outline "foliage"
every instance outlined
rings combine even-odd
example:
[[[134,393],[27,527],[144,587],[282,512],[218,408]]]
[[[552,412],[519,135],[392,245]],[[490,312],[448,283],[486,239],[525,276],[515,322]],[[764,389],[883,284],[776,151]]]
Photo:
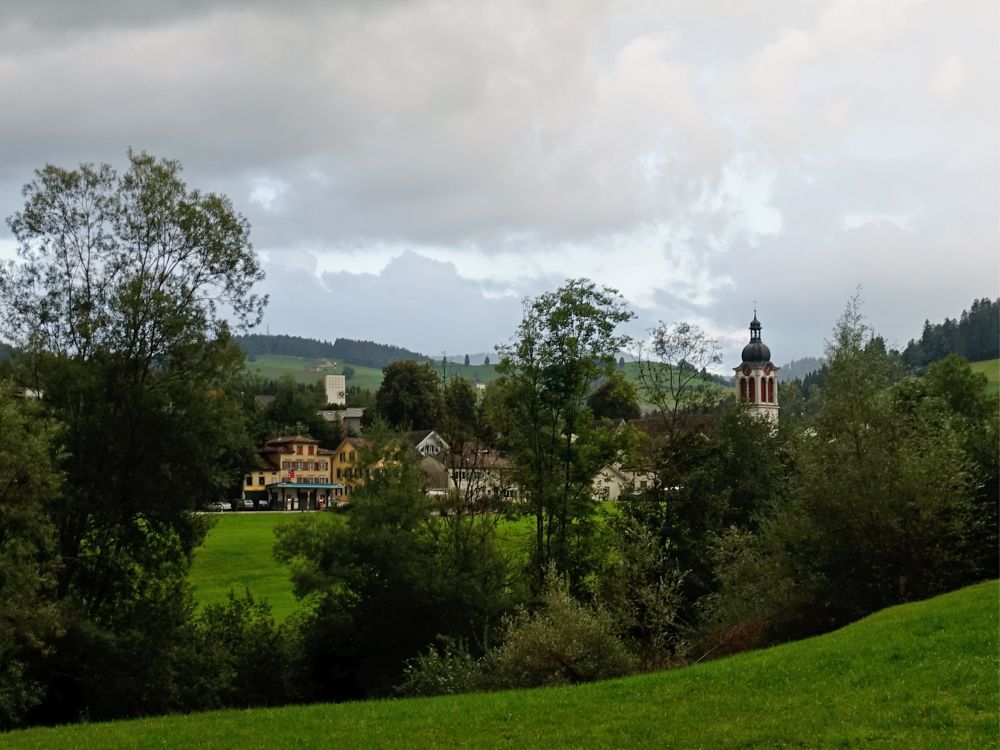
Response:
[[[326,420],[318,412],[326,406],[326,395],[322,380],[310,385],[297,383],[288,376],[278,381],[274,390],[274,398],[262,411],[254,432],[255,444],[260,445],[267,439],[283,435],[305,434],[315,439],[323,446],[332,447],[338,444],[342,438],[340,424]]]
[[[570,593],[568,583],[550,567],[547,573],[539,608],[534,611],[521,610],[506,621],[501,645],[487,654],[483,662],[484,682],[494,689],[552,686],[581,683],[624,675],[634,668],[634,659],[615,632],[613,618],[603,609],[592,610],[576,601]]]
[[[223,312],[240,326],[258,322],[264,302],[251,288],[263,276],[249,242],[247,222],[224,197],[187,189],[178,163],[131,151],[126,172],[84,164],[74,171],[46,165],[24,189],[25,207],[8,220],[19,247],[19,260],[5,264],[0,279],[0,328],[20,349],[16,365],[20,382],[44,393],[43,409],[64,424],[63,495],[46,508],[58,534],[58,595],[70,617],[47,665],[49,694],[38,716],[48,720],[146,713],[164,705],[163,676],[173,637],[188,615],[184,579],[191,551],[202,539],[206,525],[190,511],[217,497],[248,457],[249,446],[236,383],[243,355],[230,340]]]
[[[812,432],[802,443],[788,498],[775,498],[761,518],[759,534],[749,540],[729,539],[739,547],[720,550],[728,561],[720,573],[725,583],[718,607],[731,618],[767,616],[777,637],[800,636],[837,627],[890,604],[928,597],[978,578],[971,538],[975,518],[969,458],[951,413],[941,399],[917,397],[912,381],[899,383],[899,365],[863,321],[859,301],[854,297],[837,325],[827,349],[829,368],[823,404]]]
[[[48,507],[59,494],[62,477],[56,468],[59,457],[56,452],[58,426],[40,414],[34,403],[12,399],[9,384],[0,381],[0,730],[19,723],[27,711],[44,698],[44,687],[40,682],[41,663],[51,650],[54,639],[62,633],[62,614],[56,600],[56,583],[59,563],[55,555],[56,534],[47,514]]]
[[[969,310],[964,310],[957,321],[947,318],[938,325],[925,321],[920,339],[909,342],[902,355],[905,362],[911,366],[922,367],[944,358],[949,354],[956,354],[970,361],[979,361],[997,358],[1000,354],[1000,299],[983,298],[974,300]]]
[[[279,528],[275,552],[278,559],[291,564],[296,595],[314,597],[314,615],[303,618],[300,627],[316,696],[343,698],[385,694],[398,679],[405,663],[439,636],[475,639],[505,609],[506,570],[495,540],[495,530],[489,519],[470,515],[433,519],[430,505],[419,489],[419,479],[402,446],[367,457],[367,466],[380,466],[352,501],[352,510],[345,525],[308,523],[308,519]]]
[[[247,591],[241,598],[230,592],[226,601],[207,605],[193,618],[185,629],[173,663],[176,679],[175,708],[186,710],[205,710],[228,707],[250,707],[287,703],[302,697],[301,686],[296,678],[297,659],[290,633],[281,631],[274,623],[269,604],[257,600]]]
[[[502,359],[497,367],[502,379],[490,387],[498,390],[492,418],[498,428],[515,468],[515,478],[524,493],[536,523],[532,563],[536,590],[540,590],[546,568],[553,563],[576,584],[593,569],[592,548],[594,505],[591,485],[594,475],[618,456],[621,448],[611,432],[595,427],[585,401],[591,383],[614,372],[614,355],[625,346],[628,338],[618,333],[617,327],[634,317],[616,291],[582,280],[569,280],[559,289],[525,302],[524,317],[512,342],[499,348]]]
[[[641,415],[641,410],[639,406],[637,390],[635,384],[630,382],[619,372],[615,372],[591,394],[586,401],[594,417],[612,419],[638,419]]]
[[[5,747],[15,750],[44,747],[53,750],[99,747],[108,749],[162,746],[184,749],[353,746],[364,740],[383,747],[504,747],[549,748],[663,747],[691,745],[693,738],[704,747],[825,747],[990,748],[998,745],[997,614],[1000,609],[995,581],[929,600],[887,610],[833,634],[689,668],[565,688],[453,696],[431,699],[384,701],[232,711],[20,731],[3,736]]]
[[[637,655],[640,668],[644,670],[661,669],[674,664],[685,657],[687,650],[681,619],[683,606],[682,587],[685,575],[671,554],[671,542],[662,538],[628,511],[611,517],[609,522],[612,551],[599,579],[598,597],[615,623],[615,629]]]
[[[638,360],[639,391],[644,400],[655,408],[667,442],[671,442],[686,430],[686,418],[693,414],[713,410],[719,406],[725,397],[717,386],[704,376],[708,368],[719,365],[722,356],[719,344],[696,325],[684,322],[668,325],[662,322],[650,331],[649,355]]]
[[[403,673],[403,680],[395,689],[399,695],[409,697],[459,694],[484,689],[481,661],[474,657],[464,641],[444,638],[440,646],[432,646],[426,651],[407,661]]]
[[[375,399],[377,414],[392,428],[431,429],[437,424],[441,414],[440,381],[437,375],[429,366],[410,360],[403,360],[383,367],[383,382],[376,394]]]

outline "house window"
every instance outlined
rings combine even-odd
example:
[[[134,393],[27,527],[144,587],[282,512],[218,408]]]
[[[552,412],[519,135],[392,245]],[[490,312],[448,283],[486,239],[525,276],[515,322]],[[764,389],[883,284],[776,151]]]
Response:
[[[295,449],[297,455],[302,455],[302,447],[301,445],[297,445],[296,444]]]
[[[309,448],[309,455],[315,455],[315,446],[310,445]]]
[[[339,479],[341,478],[341,470],[342,469],[338,468],[336,470],[336,478]]]
[[[252,483],[252,478],[250,475],[246,475],[245,478],[244,484],[247,485],[251,485]]]
[[[265,478],[263,474],[258,475],[258,485],[260,486],[264,486],[265,484]]]
[[[345,452],[341,452],[340,455],[340,461],[342,462],[346,462],[346,454]]]

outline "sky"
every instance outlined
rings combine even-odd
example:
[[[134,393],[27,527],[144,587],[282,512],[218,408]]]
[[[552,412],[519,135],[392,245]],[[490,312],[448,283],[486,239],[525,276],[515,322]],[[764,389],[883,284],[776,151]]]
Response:
[[[848,299],[859,288],[869,323],[895,347],[919,336],[923,321],[957,317],[975,298],[1000,296],[1000,22],[996,0],[677,0],[341,1],[4,0],[0,25],[0,215],[7,218],[21,207],[21,186],[46,162],[70,168],[83,161],[123,165],[128,147],[181,161],[189,186],[226,194],[248,221],[267,276],[260,289],[271,297],[261,332],[377,340],[430,354],[487,352],[511,338],[523,313],[522,301],[581,276],[619,290],[637,315],[627,329],[639,343],[658,322],[693,321],[721,342],[725,369],[737,365],[755,304],[775,363],[819,355]],[[0,257],[12,257],[16,247],[6,224],[0,227]]]

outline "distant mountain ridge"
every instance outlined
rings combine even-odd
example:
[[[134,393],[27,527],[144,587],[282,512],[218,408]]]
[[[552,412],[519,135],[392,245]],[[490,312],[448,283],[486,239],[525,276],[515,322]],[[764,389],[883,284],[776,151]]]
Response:
[[[311,338],[278,334],[250,334],[235,336],[234,340],[249,357],[268,354],[312,358],[333,358],[356,365],[379,368],[400,360],[431,361],[429,356],[397,346],[383,344],[371,341],[338,338],[332,343]]]

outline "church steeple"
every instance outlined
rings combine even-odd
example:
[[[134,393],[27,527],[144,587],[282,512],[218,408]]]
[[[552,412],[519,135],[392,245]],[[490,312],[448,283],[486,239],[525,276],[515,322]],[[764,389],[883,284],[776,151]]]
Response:
[[[748,404],[750,410],[765,417],[776,424],[778,420],[777,382],[776,375],[778,368],[773,365],[769,347],[763,343],[761,336],[762,326],[757,317],[757,310],[755,305],[753,319],[750,324],[750,342],[743,348],[741,365],[735,368],[735,381],[736,397],[739,402]]]

